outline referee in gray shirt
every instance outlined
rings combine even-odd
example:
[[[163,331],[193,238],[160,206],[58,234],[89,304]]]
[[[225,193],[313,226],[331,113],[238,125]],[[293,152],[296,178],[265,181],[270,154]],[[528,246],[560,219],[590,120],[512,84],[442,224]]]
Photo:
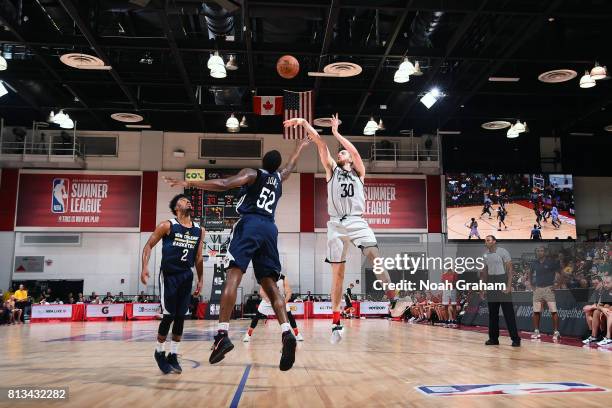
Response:
[[[492,234],[485,237],[485,243],[487,250],[484,255],[485,266],[481,273],[481,280],[490,283],[506,283],[506,289],[503,291],[487,291],[487,297],[489,312],[489,338],[485,344],[488,345],[499,345],[499,309],[501,307],[512,342],[512,347],[520,347],[521,341],[518,332],[516,324],[515,312],[513,307],[511,291],[513,270],[510,255],[506,249],[497,247],[497,243],[496,239]]]

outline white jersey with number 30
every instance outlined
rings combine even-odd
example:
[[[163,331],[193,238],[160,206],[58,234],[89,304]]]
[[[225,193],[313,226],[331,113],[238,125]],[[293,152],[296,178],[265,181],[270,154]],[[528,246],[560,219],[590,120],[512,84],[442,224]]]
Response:
[[[328,206],[328,212],[331,217],[360,216],[365,212],[365,196],[363,183],[356,172],[354,170],[346,171],[335,165],[331,178],[327,184]]]

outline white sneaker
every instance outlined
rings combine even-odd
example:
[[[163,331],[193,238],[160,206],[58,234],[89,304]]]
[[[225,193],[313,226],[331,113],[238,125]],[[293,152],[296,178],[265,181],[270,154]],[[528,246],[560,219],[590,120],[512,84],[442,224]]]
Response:
[[[303,337],[301,333],[298,333],[296,337],[295,335],[297,341],[304,341]]]
[[[332,328],[332,333],[330,341],[332,344],[336,344],[340,342],[342,340],[343,336],[343,326],[339,325],[337,325]]]
[[[251,336],[249,334],[245,334],[245,335],[242,340],[244,342],[250,342],[250,340]]]
[[[594,342],[598,339],[595,337],[591,336],[590,335],[587,339],[583,340],[583,344],[589,344]]]
[[[541,335],[539,331],[539,330],[536,329],[531,336],[531,339],[540,339]]]
[[[554,331],[552,338],[553,342],[558,342],[560,338],[560,332],[558,331]]]
[[[608,338],[604,337],[604,338],[596,344],[599,346],[601,346],[612,345],[612,338]]]

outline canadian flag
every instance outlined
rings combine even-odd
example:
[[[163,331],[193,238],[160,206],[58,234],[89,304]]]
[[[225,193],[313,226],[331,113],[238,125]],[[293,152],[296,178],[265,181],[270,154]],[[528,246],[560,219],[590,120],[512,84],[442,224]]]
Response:
[[[253,96],[253,110],[255,114],[262,115],[281,115],[283,111],[283,96]]]

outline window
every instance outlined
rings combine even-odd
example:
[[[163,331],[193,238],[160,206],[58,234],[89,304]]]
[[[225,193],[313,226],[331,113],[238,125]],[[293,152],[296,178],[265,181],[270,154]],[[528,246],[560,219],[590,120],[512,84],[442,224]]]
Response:
[[[94,136],[87,136],[85,137],[79,137],[78,140],[82,147],[83,152],[85,156],[111,156],[116,157],[118,149],[118,137]]]
[[[262,139],[200,139],[200,158],[206,158],[217,159],[221,158],[260,159],[262,156]]]

